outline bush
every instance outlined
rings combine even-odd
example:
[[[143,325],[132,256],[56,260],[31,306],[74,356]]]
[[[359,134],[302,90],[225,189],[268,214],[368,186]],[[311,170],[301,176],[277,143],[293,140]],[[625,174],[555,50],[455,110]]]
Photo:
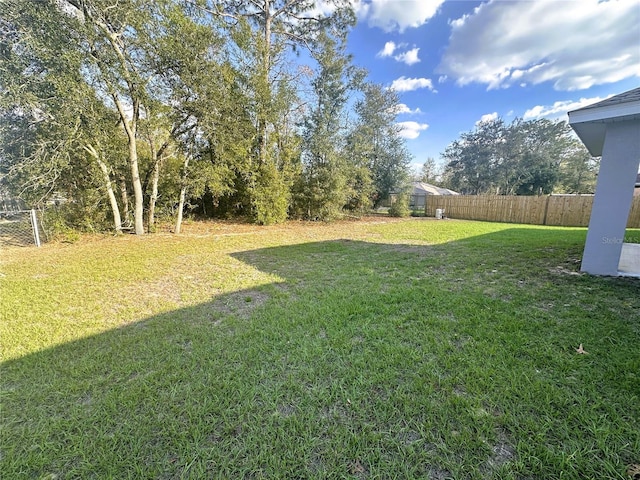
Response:
[[[269,225],[284,222],[287,218],[290,196],[289,189],[284,180],[281,173],[273,166],[263,166],[252,193],[252,204],[254,212],[254,221],[261,225]]]
[[[408,217],[411,213],[409,206],[409,194],[404,193],[397,196],[397,197],[391,206],[389,210],[389,215],[395,217]]]

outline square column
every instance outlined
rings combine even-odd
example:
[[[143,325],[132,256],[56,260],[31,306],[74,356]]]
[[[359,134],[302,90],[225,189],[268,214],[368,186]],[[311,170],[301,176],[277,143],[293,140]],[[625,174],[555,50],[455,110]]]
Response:
[[[634,186],[640,160],[640,124],[638,120],[607,123],[600,167],[582,262],[581,270],[595,275],[618,275],[618,267],[634,190]]]

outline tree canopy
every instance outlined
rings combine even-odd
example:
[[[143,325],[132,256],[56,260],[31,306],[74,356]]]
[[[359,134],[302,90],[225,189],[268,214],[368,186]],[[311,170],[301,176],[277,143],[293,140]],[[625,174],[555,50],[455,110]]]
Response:
[[[474,130],[461,134],[460,138],[451,143],[442,155],[445,161],[443,182],[446,186],[462,193],[471,194],[535,195],[554,193],[593,193],[598,162],[590,156],[584,147],[572,133],[567,122],[544,119],[528,120],[516,119],[507,125],[502,118],[479,122]]]
[[[249,2],[196,0],[130,0],[115,2],[100,0],[41,0],[34,2],[9,1],[1,21],[0,188],[36,207],[57,199],[71,224],[103,229],[108,221],[118,231],[128,224],[139,234],[152,229],[157,215],[169,215],[187,209],[204,216],[244,216],[262,224],[279,222],[290,216],[327,219],[346,211],[366,208],[404,175],[407,153],[397,135],[388,137],[385,158],[365,157],[353,147],[368,113],[361,109],[376,95],[397,101],[380,86],[362,85],[366,74],[355,67],[344,51],[345,38],[356,19],[349,0],[327,0],[319,10],[313,0],[258,0]],[[378,119],[379,134],[394,132],[395,114]],[[348,102],[352,95],[360,98],[355,107]],[[403,161],[389,160],[395,155]]]

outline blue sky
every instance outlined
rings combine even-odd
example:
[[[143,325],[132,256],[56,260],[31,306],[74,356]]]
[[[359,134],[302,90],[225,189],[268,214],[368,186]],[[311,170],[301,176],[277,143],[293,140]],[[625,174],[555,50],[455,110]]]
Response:
[[[398,119],[417,168],[430,156],[441,164],[440,153],[462,133],[473,129],[478,121],[500,115],[507,123],[516,118],[533,119],[537,118],[566,119],[566,112],[640,86],[640,0],[607,1],[589,0],[518,1],[352,0],[358,14],[358,24],[349,36],[348,51],[353,55],[354,64],[367,68],[370,80],[397,89],[402,105]]]

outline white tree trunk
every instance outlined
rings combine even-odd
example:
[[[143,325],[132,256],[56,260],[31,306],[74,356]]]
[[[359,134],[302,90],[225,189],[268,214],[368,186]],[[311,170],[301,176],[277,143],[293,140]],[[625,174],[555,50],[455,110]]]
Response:
[[[187,171],[189,163],[189,158],[188,154],[185,158],[183,167],[182,186],[180,194],[179,203],[175,228],[175,234],[180,234],[181,230],[181,226],[183,217],[183,211],[186,197],[187,183]]]
[[[155,224],[155,206],[157,201],[158,195],[159,172],[160,170],[160,159],[157,159],[154,165],[154,169],[152,175],[152,179],[151,192],[149,201],[148,212],[148,231],[150,232],[154,230]]]
[[[86,145],[84,148],[96,161],[103,174],[103,177],[105,184],[113,215],[115,231],[120,234],[122,231],[122,224],[120,212],[116,197],[113,188],[108,168],[105,162],[101,159],[99,154],[92,145]]]

